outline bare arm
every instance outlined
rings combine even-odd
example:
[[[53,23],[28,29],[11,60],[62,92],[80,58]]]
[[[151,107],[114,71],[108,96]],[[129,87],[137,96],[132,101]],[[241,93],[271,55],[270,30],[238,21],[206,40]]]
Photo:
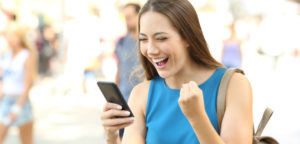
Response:
[[[35,58],[33,54],[30,54],[28,58],[26,59],[24,67],[25,76],[24,79],[24,91],[21,95],[17,102],[17,105],[21,107],[22,107],[25,102],[27,99],[29,95],[29,92],[34,80],[35,72],[36,68],[35,70]]]
[[[248,80],[244,75],[237,73],[235,73],[231,79],[229,85],[226,98],[226,108],[224,116],[222,123],[221,132],[221,136],[225,143],[236,144],[243,143],[248,144],[252,144],[253,128],[253,123],[252,100],[252,89],[250,84]]]
[[[227,93],[226,100],[226,108],[221,128],[221,136],[216,132],[209,120],[204,108],[204,104],[200,97],[194,95],[200,95],[203,93],[199,88],[197,92],[197,85],[195,85],[195,92],[191,85],[189,88],[192,94],[187,94],[191,96],[193,101],[200,101],[196,105],[198,110],[188,111],[185,114],[194,130],[197,137],[199,141],[203,144],[209,144],[213,143],[224,144],[252,144],[253,121],[252,118],[252,93],[251,87],[249,82],[243,75],[239,74],[234,74],[230,81]],[[196,103],[190,103],[190,104],[186,96],[180,102],[183,113],[187,109],[185,104],[192,105]],[[186,95],[187,91],[183,93]],[[185,89],[189,86],[185,86]],[[203,106],[198,106],[201,105],[203,104]],[[194,112],[195,113],[189,113]]]
[[[126,114],[117,104],[109,103],[106,104],[103,110],[103,113],[101,114],[102,124],[105,130],[107,144],[120,144],[121,140],[119,136],[119,129],[124,128],[126,127],[122,141],[122,143],[129,144],[136,144],[145,143],[144,140],[146,131],[145,124],[145,113],[147,97],[149,84],[151,82],[143,82],[135,87],[132,91],[129,100],[129,105],[134,115],[134,120],[131,118],[126,117],[124,118],[115,118],[118,116],[127,116],[130,114],[128,113]]]
[[[150,81],[146,81],[138,85],[133,89],[129,99],[129,105],[133,112],[135,117],[134,123],[128,127],[126,127],[123,138],[122,143],[127,144],[145,144],[146,131],[145,117],[147,101],[149,85],[150,85]]]

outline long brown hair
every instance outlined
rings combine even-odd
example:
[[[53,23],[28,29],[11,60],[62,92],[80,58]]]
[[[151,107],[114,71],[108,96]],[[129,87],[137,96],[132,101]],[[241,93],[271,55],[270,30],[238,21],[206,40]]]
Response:
[[[223,67],[223,65],[216,61],[212,56],[209,50],[205,39],[202,32],[196,11],[190,3],[186,0],[148,0],[147,2],[141,10],[139,14],[138,23],[138,34],[140,31],[140,20],[142,15],[148,11],[152,11],[157,12],[166,16],[177,30],[182,38],[189,44],[188,52],[192,60],[198,64],[211,68]],[[150,80],[159,75],[158,73],[153,65],[149,62],[147,58],[142,55],[140,50],[139,51],[139,55],[142,65],[144,69],[147,80]],[[139,49],[140,49],[140,41],[138,42]]]

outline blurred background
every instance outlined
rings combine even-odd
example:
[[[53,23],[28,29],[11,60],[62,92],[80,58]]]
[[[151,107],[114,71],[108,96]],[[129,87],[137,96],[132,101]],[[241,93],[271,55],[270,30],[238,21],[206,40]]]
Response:
[[[101,125],[100,114],[105,100],[95,82],[99,80],[114,81],[118,70],[117,61],[114,52],[116,41],[127,33],[125,19],[121,12],[124,5],[130,2],[138,3],[142,6],[147,0],[0,0],[0,56],[8,49],[4,33],[6,26],[13,21],[20,23],[27,28],[27,38],[38,54],[38,78],[30,92],[30,97],[33,104],[35,121],[34,132],[34,143],[39,144],[98,144],[105,143],[104,131]],[[280,143],[289,144],[300,144],[300,117],[299,113],[300,105],[300,0],[190,0],[197,11],[202,28],[212,54],[218,60],[228,67],[238,67],[244,70],[252,85],[254,98],[254,121],[256,129],[266,106],[275,111],[263,134],[275,137]],[[17,128],[10,128],[4,144],[20,144]]]

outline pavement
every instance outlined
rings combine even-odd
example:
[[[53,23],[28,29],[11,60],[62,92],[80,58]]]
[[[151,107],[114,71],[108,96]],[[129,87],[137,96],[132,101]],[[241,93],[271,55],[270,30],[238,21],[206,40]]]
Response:
[[[31,92],[31,100],[33,105],[35,118],[34,135],[34,143],[37,144],[104,144],[104,132],[100,118],[101,110],[105,101],[100,91],[95,86],[93,92],[88,94],[84,94],[80,91],[73,90],[69,91],[60,88],[58,83],[60,78],[53,79],[52,77],[36,83]],[[5,141],[5,144],[19,144],[20,142],[18,134],[18,129],[13,127],[9,130],[8,135]]]

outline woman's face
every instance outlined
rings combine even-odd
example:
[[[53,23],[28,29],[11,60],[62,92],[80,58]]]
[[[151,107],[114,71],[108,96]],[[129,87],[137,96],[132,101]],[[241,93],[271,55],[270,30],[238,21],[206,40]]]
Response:
[[[13,48],[18,47],[20,45],[21,41],[19,37],[15,32],[9,31],[6,33],[6,38],[9,46]]]
[[[142,55],[146,57],[154,66],[161,77],[166,78],[173,76],[177,74],[183,70],[189,59],[189,56],[187,51],[188,43],[182,39],[180,35],[176,29],[171,23],[167,17],[157,12],[150,12],[152,11],[144,13],[141,17],[140,22],[140,32],[139,34],[140,48]]]

